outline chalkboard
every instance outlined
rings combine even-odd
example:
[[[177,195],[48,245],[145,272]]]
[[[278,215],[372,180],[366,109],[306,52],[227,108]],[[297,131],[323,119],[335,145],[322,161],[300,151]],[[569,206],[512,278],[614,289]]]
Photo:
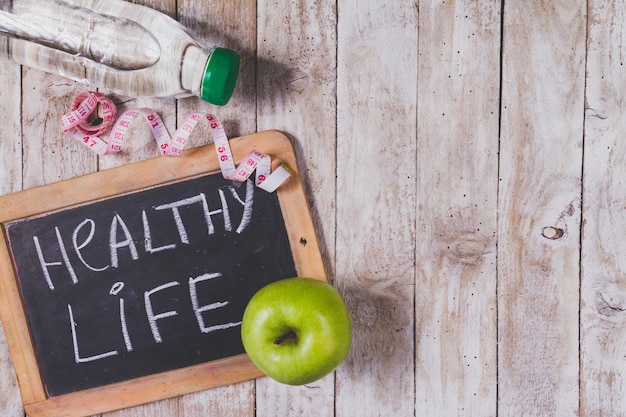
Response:
[[[66,414],[68,402],[76,405],[76,415],[92,414],[179,394],[182,380],[199,389],[259,376],[259,372],[246,362],[240,335],[241,316],[249,300],[261,287],[275,280],[300,275],[326,280],[301,182],[295,174],[275,193],[266,193],[249,181],[237,185],[216,172],[214,150],[209,146],[175,158],[158,158],[0,198],[0,209],[11,214],[3,216],[3,248],[0,302],[19,294],[19,304],[13,298],[1,315],[19,379],[22,370],[28,375],[25,385],[31,387],[22,392],[25,407],[35,415],[53,415],[62,403]],[[275,161],[297,165],[288,139],[276,131],[231,140],[236,159],[247,148],[269,153]],[[118,402],[112,397],[84,411],[85,395],[116,393],[116,388],[127,396]],[[234,376],[220,378],[214,369],[227,369],[234,358]],[[162,396],[143,395],[149,385],[159,384]]]
[[[6,228],[40,368],[48,394],[54,396],[244,353],[239,332],[243,310],[254,293],[271,281],[297,275],[277,197],[257,188],[251,182],[237,187],[218,174],[151,189],[51,214],[9,223]]]

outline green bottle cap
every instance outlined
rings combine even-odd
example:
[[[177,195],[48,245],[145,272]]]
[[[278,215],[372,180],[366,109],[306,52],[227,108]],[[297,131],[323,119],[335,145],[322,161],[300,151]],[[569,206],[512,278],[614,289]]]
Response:
[[[229,100],[235,87],[238,75],[240,63],[239,55],[235,52],[226,48],[215,47],[206,62],[205,72],[200,89],[200,97],[204,100],[213,104],[220,105],[225,105]]]

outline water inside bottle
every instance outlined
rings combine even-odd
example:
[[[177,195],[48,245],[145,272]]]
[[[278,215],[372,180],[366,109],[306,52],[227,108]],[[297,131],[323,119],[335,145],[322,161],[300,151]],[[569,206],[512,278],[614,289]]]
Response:
[[[0,32],[18,38],[63,51],[73,55],[85,57],[99,63],[121,70],[135,70],[149,67],[157,62],[161,55],[161,47],[153,35],[142,26],[134,21],[122,18],[98,14],[86,9],[73,6],[61,0],[42,1],[32,0],[14,1],[10,11],[4,3],[0,10]],[[130,61],[127,57],[134,57]]]

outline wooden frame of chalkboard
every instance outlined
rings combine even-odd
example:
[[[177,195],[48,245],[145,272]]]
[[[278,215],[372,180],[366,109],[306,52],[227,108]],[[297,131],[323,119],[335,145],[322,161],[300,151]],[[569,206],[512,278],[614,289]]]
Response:
[[[44,218],[52,213],[63,213],[78,207],[89,207],[114,199],[193,180],[200,177],[220,173],[214,145],[186,150],[181,157],[159,157],[52,184],[30,189],[0,197],[0,221],[3,231],[0,237],[0,315],[17,377],[25,411],[31,416],[86,416],[128,407],[259,377],[263,374],[252,364],[243,352],[206,362],[118,381],[108,384],[51,395],[42,376],[42,360],[37,353],[24,291],[8,227],[19,220]],[[327,281],[324,265],[292,144],[285,135],[277,131],[268,131],[229,140],[237,163],[252,149],[271,155],[273,168],[284,162],[295,172],[276,192],[296,274]],[[91,241],[95,225],[86,221],[74,230],[73,248],[83,250]],[[74,335],[74,353],[77,363],[80,355],[76,348],[76,323],[70,307],[70,327]],[[47,262],[39,249],[40,267],[58,267],[63,261]],[[152,314],[153,321],[175,315],[175,311],[166,311],[159,314]],[[128,249],[131,242],[115,239],[119,248]],[[125,337],[127,351],[132,346],[127,331]],[[180,206],[170,205],[171,213],[175,213]],[[124,226],[115,232],[124,235]],[[119,318],[124,311],[120,302]],[[85,232],[83,228],[92,234],[85,237]],[[76,237],[80,231],[84,237]],[[47,283],[52,287],[52,279]]]

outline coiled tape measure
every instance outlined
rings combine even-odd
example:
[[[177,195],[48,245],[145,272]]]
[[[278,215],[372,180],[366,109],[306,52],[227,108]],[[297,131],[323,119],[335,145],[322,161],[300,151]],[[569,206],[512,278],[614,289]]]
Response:
[[[100,93],[87,91],[81,93],[74,98],[71,111],[61,118],[61,127],[63,132],[75,138],[100,156],[120,151],[131,123],[136,116],[142,116],[149,125],[162,155],[167,156],[177,156],[181,154],[192,132],[198,123],[204,119],[208,122],[223,178],[239,182],[246,181],[256,170],[255,185],[268,192],[274,192],[293,172],[284,162],[272,172],[270,156],[255,150],[250,151],[237,167],[235,165],[227,136],[221,123],[214,115],[205,113],[192,113],[185,118],[174,134],[170,136],[163,122],[156,112],[148,108],[141,108],[124,111],[116,121],[117,109],[111,99]],[[107,142],[99,138],[112,126]]]

